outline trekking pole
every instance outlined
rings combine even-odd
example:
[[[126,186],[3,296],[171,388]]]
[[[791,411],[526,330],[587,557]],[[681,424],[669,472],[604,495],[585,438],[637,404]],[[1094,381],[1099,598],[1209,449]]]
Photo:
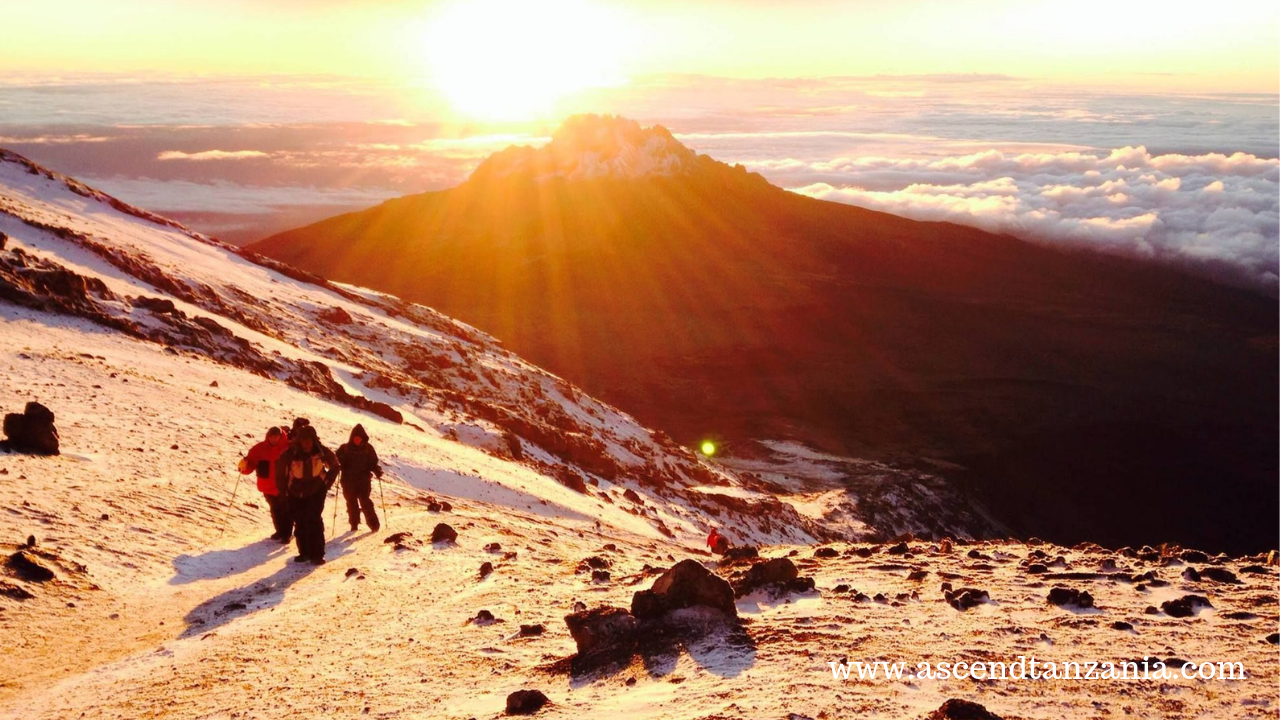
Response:
[[[238,491],[238,486],[242,476],[238,473],[235,485],[231,499],[224,514],[224,519],[218,537],[220,540],[225,530],[229,517],[230,510],[234,503],[235,498]]]
[[[385,522],[387,527],[390,528],[389,519],[389,511],[385,502],[385,495],[383,489],[382,478],[380,474],[377,478],[378,479],[380,495],[380,503],[382,507]]]
[[[333,517],[331,525],[331,531],[330,540],[336,533],[336,522],[338,507],[337,497],[339,492],[335,490],[334,495],[334,500],[333,504],[334,506]]]

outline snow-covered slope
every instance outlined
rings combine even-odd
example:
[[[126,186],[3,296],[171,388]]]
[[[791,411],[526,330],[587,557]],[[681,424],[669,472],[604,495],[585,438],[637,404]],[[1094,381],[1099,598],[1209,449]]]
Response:
[[[953,695],[978,700],[999,714],[1032,717],[1100,715],[1275,717],[1276,651],[1262,640],[1277,624],[1275,568],[1244,572],[1258,560],[1216,560],[1240,576],[1240,585],[1180,579],[1182,560],[1146,561],[1087,547],[1074,550],[998,543],[948,551],[929,543],[912,543],[913,558],[890,554],[888,546],[837,546],[836,558],[809,561],[810,548],[798,548],[802,571],[816,578],[818,590],[798,596],[747,595],[738,602],[742,628],[650,651],[624,666],[582,676],[562,671],[574,647],[562,619],[576,603],[626,605],[659,566],[697,556],[707,528],[726,525],[736,540],[766,543],[771,557],[827,536],[828,486],[792,507],[769,490],[805,492],[841,461],[779,446],[796,467],[752,465],[747,476],[713,465],[502,349],[495,340],[430,310],[362,289],[340,286],[250,257],[7,154],[0,154],[0,408],[11,412],[36,399],[55,411],[64,453],[52,459],[0,453],[0,556],[24,549],[56,574],[52,581],[25,580],[0,561],[0,718],[459,718],[496,716],[510,691],[537,686],[552,698],[551,717],[916,717]],[[294,553],[264,539],[270,530],[260,495],[234,476],[235,461],[269,427],[297,416],[308,417],[332,446],[358,421],[368,428],[389,472],[380,501],[387,525],[379,534],[329,531],[329,564],[318,568],[288,562]],[[1119,659],[1147,655],[1244,662],[1249,681],[1054,685],[935,680],[833,682],[827,663],[840,658],[918,661],[968,653],[1009,657],[1031,651],[1050,658]],[[1172,585],[1145,589],[1107,572],[1055,582],[1025,570],[1036,549],[1065,559],[1052,572],[1094,570],[1113,558],[1134,574],[1153,569]],[[1054,582],[1090,587],[1103,609],[1094,615],[1044,607],[1044,594]],[[1206,594],[1215,606],[1187,620],[1141,612],[1182,591]],[[945,604],[937,584],[943,580],[988,589],[994,602],[962,613]],[[440,521],[460,532],[455,546],[423,542]],[[595,580],[582,562],[593,555],[606,561],[612,576]],[[861,600],[842,583],[888,601]],[[498,622],[468,622],[485,608]],[[522,636],[519,626],[536,624],[546,632]],[[931,572],[924,581],[906,579],[913,568]],[[1114,620],[1133,622],[1134,631],[1111,630]]]
[[[684,492],[690,484],[728,485],[733,479],[699,461],[693,453],[638,425],[632,418],[581,393],[577,388],[518,359],[485,334],[423,307],[366,290],[335,285],[256,256],[240,257],[237,250],[140,211],[11,155],[0,156],[0,230],[9,236],[0,273],[8,301],[90,319],[109,329],[159,345],[180,358],[204,357],[373,414],[393,424],[405,423],[423,443],[446,436],[535,472],[541,482],[515,488],[544,498],[557,497],[584,515],[653,535],[696,541],[716,522],[714,514],[688,511],[688,499],[706,503],[707,494]],[[739,520],[750,538],[807,541],[813,537],[805,522],[774,505],[783,515],[751,512]],[[406,458],[400,476],[412,484],[420,475]],[[628,488],[639,495],[643,504],[622,498]],[[274,421],[288,421],[290,411],[284,407]]]

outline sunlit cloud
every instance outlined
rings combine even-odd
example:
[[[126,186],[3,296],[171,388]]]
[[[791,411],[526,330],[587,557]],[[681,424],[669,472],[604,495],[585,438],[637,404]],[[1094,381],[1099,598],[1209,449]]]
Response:
[[[76,134],[72,135],[46,135],[24,136],[8,136],[0,135],[0,145],[20,144],[43,145],[64,145],[86,143],[97,143],[108,142],[113,138],[97,135]]]
[[[1127,147],[1106,152],[1010,153],[991,151],[938,159],[844,158],[822,162],[766,161],[754,168],[787,176],[796,192],[923,220],[954,221],[1045,243],[1084,248],[1163,262],[1232,283],[1276,293],[1280,268],[1280,161],[1247,154],[1153,155],[1144,147]]]
[[[261,151],[253,150],[230,151],[218,150],[210,150],[191,153],[181,151],[172,150],[159,153],[156,158],[161,161],[198,161],[238,160],[268,158],[269,154]]]

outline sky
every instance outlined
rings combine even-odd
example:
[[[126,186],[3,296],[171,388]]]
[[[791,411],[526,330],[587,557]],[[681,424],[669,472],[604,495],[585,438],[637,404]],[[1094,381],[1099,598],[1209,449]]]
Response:
[[[12,72],[77,73],[81,72],[346,75],[434,83],[452,67],[491,63],[517,73],[530,62],[563,70],[604,65],[603,72],[576,72],[569,85],[671,73],[741,78],[967,74],[1032,76],[1048,81],[1172,91],[1274,92],[1280,79],[1276,59],[1280,5],[1266,0],[1221,0],[1211,3],[1181,0],[1075,0],[1069,2],[1014,0],[801,0],[783,3],[746,0],[699,2],[668,0],[376,0],[358,3],[324,0],[2,0],[6,40],[0,47],[0,65]]]
[[[1278,148],[1280,144],[1280,3],[1233,0],[1214,2],[903,0],[898,2],[599,0],[170,0],[0,0],[0,144],[122,197],[237,243],[401,195],[459,184],[483,157],[507,145],[542,143],[564,117],[577,112],[613,113],[669,127],[686,144],[717,159],[744,164],[789,190],[920,218],[956,220],[1045,242],[1074,244],[1163,261],[1275,295],[1280,264]]]

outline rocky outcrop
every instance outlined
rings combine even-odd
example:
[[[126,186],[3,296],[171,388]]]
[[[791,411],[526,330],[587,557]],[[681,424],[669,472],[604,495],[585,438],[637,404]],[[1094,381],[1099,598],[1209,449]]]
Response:
[[[734,591],[728,582],[712,573],[695,560],[687,559],[678,563],[661,575],[650,589],[635,593],[632,602],[632,615],[642,619],[658,618],[673,610],[697,606],[709,607],[718,610],[731,617],[737,616]]]

